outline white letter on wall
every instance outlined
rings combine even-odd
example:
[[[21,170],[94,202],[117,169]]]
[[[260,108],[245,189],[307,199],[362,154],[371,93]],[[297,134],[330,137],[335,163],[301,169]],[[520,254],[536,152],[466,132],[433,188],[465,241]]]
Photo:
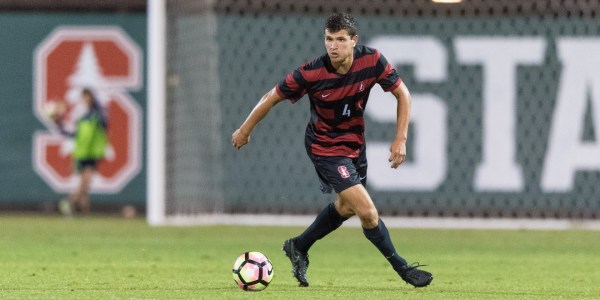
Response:
[[[545,42],[542,38],[532,37],[521,38],[493,37],[458,37],[455,42],[456,55],[459,63],[468,64],[481,64],[483,69],[483,142],[482,151],[483,161],[478,165],[475,175],[474,189],[478,191],[492,191],[515,192],[522,191],[524,184],[521,167],[516,162],[515,132],[516,128],[515,119],[516,111],[515,107],[516,97],[516,65],[539,64],[544,60]]]
[[[408,138],[413,140],[414,148],[414,161],[405,162],[397,169],[392,169],[388,160],[391,141],[379,142],[369,142],[367,153],[369,164],[369,183],[374,189],[383,191],[406,190],[434,190],[444,182],[447,174],[447,109],[443,99],[431,94],[412,94],[411,126],[414,130],[414,135]],[[380,36],[370,41],[369,45],[381,51],[393,67],[402,64],[410,64],[414,65],[416,79],[422,81],[439,82],[447,79],[447,53],[444,45],[434,38],[422,37]],[[387,95],[379,88],[374,88],[371,93],[369,107],[365,112],[369,117],[379,122],[396,124],[396,104],[390,100],[394,97]]]
[[[541,178],[541,189],[545,192],[568,192],[572,190],[576,172],[582,170],[600,171],[600,39],[594,38],[560,38],[557,42],[557,50],[560,61],[563,66],[558,91],[557,99],[553,115],[548,146]],[[588,142],[581,140],[584,128],[586,108],[589,102],[591,111],[595,135],[595,142]]]

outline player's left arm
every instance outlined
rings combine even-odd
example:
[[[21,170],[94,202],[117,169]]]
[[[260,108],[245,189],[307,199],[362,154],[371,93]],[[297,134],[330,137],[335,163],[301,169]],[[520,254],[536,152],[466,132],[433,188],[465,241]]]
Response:
[[[397,100],[397,123],[396,134],[390,148],[390,155],[389,159],[392,168],[397,168],[406,158],[406,146],[411,108],[411,97],[408,89],[403,82],[398,87],[391,91]]]

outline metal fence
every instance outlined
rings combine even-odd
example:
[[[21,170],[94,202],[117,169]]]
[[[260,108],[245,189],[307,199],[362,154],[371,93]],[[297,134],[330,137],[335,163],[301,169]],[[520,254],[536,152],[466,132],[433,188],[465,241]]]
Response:
[[[600,69],[600,20],[595,18],[600,6],[593,1],[472,1],[454,6],[433,4],[428,1],[346,1],[172,1],[168,2],[167,210],[170,214],[215,212],[242,213],[313,213],[332,198],[320,193],[316,174],[304,150],[303,135],[309,116],[309,105],[306,96],[295,105],[285,102],[277,106],[255,131],[249,145],[239,152],[229,146],[230,136],[264,93],[300,64],[323,53],[323,24],[327,15],[336,11],[350,11],[358,19],[359,42],[378,48],[396,68],[413,95],[413,112],[409,137],[409,160],[394,173],[388,171],[386,151],[394,135],[394,98],[374,89],[368,104],[366,133],[369,164],[369,190],[382,214],[418,216],[467,216],[565,218],[598,218],[600,211],[600,78],[595,70]]]

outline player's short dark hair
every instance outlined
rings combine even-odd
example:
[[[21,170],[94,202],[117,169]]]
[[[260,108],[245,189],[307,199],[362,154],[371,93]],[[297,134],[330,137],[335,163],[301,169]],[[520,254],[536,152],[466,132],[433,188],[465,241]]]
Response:
[[[348,32],[351,37],[355,36],[357,32],[357,25],[355,20],[351,14],[347,13],[335,13],[326,20],[325,29],[332,33],[338,32],[344,29]]]
[[[92,97],[94,97],[94,95],[91,89],[91,88],[86,87],[82,89],[82,94],[85,95]]]

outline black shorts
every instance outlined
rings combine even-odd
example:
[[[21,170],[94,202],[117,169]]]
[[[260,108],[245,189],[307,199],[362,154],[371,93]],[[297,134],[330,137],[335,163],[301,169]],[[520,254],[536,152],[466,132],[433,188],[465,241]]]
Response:
[[[92,159],[88,159],[90,160],[76,160],[76,167],[77,171],[81,171],[86,168],[91,168],[95,170],[96,169],[98,164],[98,160]]]
[[[314,165],[321,184],[321,191],[324,193],[331,193],[333,189],[337,193],[338,193],[352,186],[359,184],[366,186],[367,176],[367,163],[366,152],[363,150],[358,158],[352,158],[336,156],[329,157],[310,154],[309,155]]]

